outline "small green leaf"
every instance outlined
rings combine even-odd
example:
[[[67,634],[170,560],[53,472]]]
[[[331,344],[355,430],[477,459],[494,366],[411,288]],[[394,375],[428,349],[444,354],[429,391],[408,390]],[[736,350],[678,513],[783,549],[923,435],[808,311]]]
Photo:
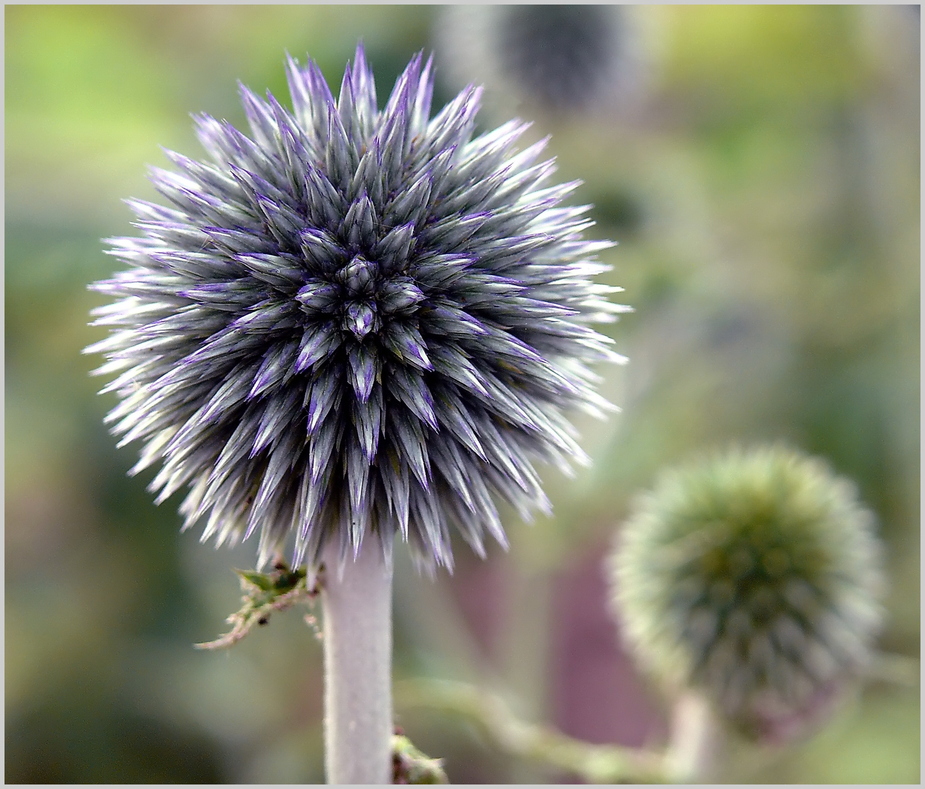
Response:
[[[320,574],[309,589],[307,572],[300,568],[292,570],[281,560],[277,560],[271,572],[261,573],[256,571],[234,570],[239,577],[242,591],[242,608],[228,617],[225,621],[232,625],[232,630],[215,641],[195,644],[195,648],[212,650],[230,647],[246,636],[255,625],[266,625],[273,612],[286,610],[299,602],[312,606],[320,588]]]
[[[425,755],[412,744],[409,738],[402,734],[395,734],[392,738],[393,770],[393,784],[448,784],[449,780],[443,768],[441,759],[433,759]]]

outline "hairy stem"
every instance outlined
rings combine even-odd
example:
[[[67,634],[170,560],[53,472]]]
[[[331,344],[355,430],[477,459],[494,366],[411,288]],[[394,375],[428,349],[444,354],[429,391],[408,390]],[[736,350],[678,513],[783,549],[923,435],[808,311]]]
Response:
[[[391,689],[391,614],[392,568],[383,560],[381,548],[374,539],[365,542],[355,560],[348,558],[341,567],[337,550],[329,550],[325,558],[325,579],[321,597],[324,618],[325,706],[325,744],[327,780],[329,784],[391,784],[391,738],[393,729]]]

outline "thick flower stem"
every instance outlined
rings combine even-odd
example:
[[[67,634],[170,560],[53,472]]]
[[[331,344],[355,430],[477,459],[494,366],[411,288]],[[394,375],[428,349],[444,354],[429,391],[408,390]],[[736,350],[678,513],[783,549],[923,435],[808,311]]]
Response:
[[[391,784],[391,759],[390,742],[393,729],[391,689],[391,625],[392,568],[384,562],[380,546],[372,539],[365,541],[355,561],[348,558],[341,572],[336,549],[328,551],[322,597],[324,624],[325,701],[325,744],[327,780],[329,784]]]

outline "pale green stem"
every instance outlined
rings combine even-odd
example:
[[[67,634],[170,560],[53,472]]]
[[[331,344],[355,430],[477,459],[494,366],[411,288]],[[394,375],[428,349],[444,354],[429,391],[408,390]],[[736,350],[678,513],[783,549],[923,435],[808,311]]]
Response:
[[[381,548],[375,539],[367,539],[355,560],[347,559],[342,568],[336,550],[329,550],[325,558],[325,575],[321,597],[324,618],[323,631],[325,674],[325,757],[328,784],[391,784],[391,738],[393,730],[391,687],[392,617],[392,568],[383,561]]]
[[[680,694],[674,704],[672,715],[670,740],[665,756],[665,766],[672,783],[699,783],[710,782],[712,768],[716,763],[720,741],[720,726],[708,701],[700,694],[693,691],[685,691]]]
[[[435,680],[409,680],[398,685],[396,691],[399,704],[409,707],[424,707],[462,715],[480,725],[493,743],[508,754],[574,774],[590,784],[605,784],[621,782],[665,782],[662,754],[653,751],[610,745],[593,745],[567,736],[549,727],[524,722],[512,714],[503,700],[487,691],[468,684]]]

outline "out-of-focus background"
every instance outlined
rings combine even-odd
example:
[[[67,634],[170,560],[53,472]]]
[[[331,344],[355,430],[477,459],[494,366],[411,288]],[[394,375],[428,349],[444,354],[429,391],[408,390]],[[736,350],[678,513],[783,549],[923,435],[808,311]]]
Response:
[[[703,449],[779,439],[823,458],[855,482],[880,521],[891,583],[881,650],[917,661],[919,648],[920,334],[919,6],[735,6],[615,7],[614,35],[578,41],[574,75],[531,16],[479,18],[503,8],[336,6],[6,6],[6,616],[5,621],[6,781],[52,783],[306,783],[322,781],[320,645],[295,611],[281,616],[227,653],[196,652],[191,644],[217,637],[240,598],[232,567],[253,567],[255,546],[217,551],[178,529],[177,498],[157,508],[144,488],[152,474],[126,478],[138,448],[117,449],[101,423],[115,396],[95,396],[102,383],[87,373],[102,361],[80,353],[104,332],[87,326],[89,310],[104,301],[85,286],[115,270],[100,238],[133,234],[123,197],[157,199],[144,165],[169,166],[158,145],[198,157],[189,113],[203,112],[244,125],[235,81],[286,101],[284,54],[315,58],[336,87],[359,38],[364,40],[383,100],[412,53],[435,50],[441,103],[469,80],[487,85],[483,129],[517,116],[534,121],[533,136],[549,135],[562,180],[583,179],[576,200],[595,203],[593,236],[620,242],[603,254],[634,313],[607,329],[631,363],[604,372],[604,394],[624,409],[605,423],[579,422],[594,465],[571,481],[544,471],[556,515],[526,526],[506,513],[512,548],[480,562],[460,547],[455,575],[424,579],[399,557],[395,601],[395,679],[436,678],[472,682],[502,695],[518,715],[596,743],[655,744],[665,735],[667,707],[621,652],[617,628],[608,615],[601,561],[634,493],[650,484],[657,470]],[[919,687],[879,681],[847,700],[824,730],[784,750],[738,749],[722,774],[729,781],[824,783],[916,783],[919,779]],[[453,782],[569,781],[569,775],[511,757],[462,717],[403,705],[397,698],[398,721],[426,753],[444,758]]]

